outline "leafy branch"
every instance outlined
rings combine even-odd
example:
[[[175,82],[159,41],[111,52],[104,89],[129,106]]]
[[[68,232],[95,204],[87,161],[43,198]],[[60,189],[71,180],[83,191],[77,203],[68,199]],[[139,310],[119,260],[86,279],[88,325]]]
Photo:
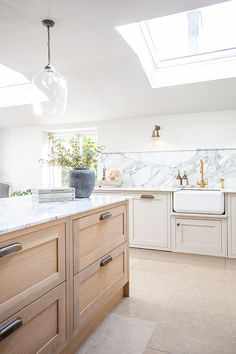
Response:
[[[73,169],[80,168],[88,168],[95,169],[97,164],[98,156],[103,152],[103,147],[99,145],[91,139],[89,137],[86,142],[83,146],[83,150],[82,152],[78,141],[73,137],[70,139],[68,147],[64,146],[61,138],[56,138],[50,135],[49,140],[49,144],[50,148],[47,159],[41,159],[38,161],[42,164],[46,164],[50,166],[55,166],[68,167]]]

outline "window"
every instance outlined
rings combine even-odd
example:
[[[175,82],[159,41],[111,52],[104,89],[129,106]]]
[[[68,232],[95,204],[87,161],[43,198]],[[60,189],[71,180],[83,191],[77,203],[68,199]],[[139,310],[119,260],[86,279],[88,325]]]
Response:
[[[14,106],[27,104],[31,104],[34,102],[44,101],[48,100],[46,96],[31,83],[25,76],[18,72],[5,66],[0,64],[0,107]]]
[[[58,139],[60,139],[61,144],[67,148],[69,148],[71,139],[73,138],[77,140],[79,142],[80,148],[82,152],[86,151],[86,142],[90,139],[96,142],[97,142],[97,129],[92,127],[93,128],[88,128],[80,129],[78,132],[77,130],[73,131],[67,131],[49,132],[48,134],[49,136],[53,136]],[[54,167],[49,167],[49,183],[46,183],[52,186],[59,186],[66,187],[67,185],[67,177],[69,169],[70,168],[64,167],[56,167],[52,166]],[[48,146],[48,151],[50,148],[50,146]]]
[[[235,20],[236,6],[236,0],[232,0],[215,5],[167,16],[144,21],[137,23],[117,27],[118,31],[134,50],[138,56],[153,88],[158,87],[227,78],[236,76],[236,24]]]

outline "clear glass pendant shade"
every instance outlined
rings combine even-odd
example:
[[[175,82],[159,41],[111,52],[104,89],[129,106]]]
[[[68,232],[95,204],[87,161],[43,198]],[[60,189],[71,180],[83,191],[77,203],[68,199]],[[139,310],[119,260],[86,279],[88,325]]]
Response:
[[[42,117],[49,117],[58,118],[63,116],[65,111],[67,99],[67,84],[65,79],[62,74],[61,74],[50,67],[47,67],[43,70],[42,70],[35,74],[32,81],[35,86],[47,97],[47,100],[40,102],[35,102],[33,105],[35,114],[36,114]]]

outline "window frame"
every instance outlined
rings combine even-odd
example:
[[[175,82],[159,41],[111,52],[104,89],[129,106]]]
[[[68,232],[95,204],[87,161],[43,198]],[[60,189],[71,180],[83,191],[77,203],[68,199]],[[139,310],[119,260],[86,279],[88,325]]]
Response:
[[[50,148],[49,139],[51,136],[56,137],[75,137],[78,142],[81,149],[82,151],[82,138],[85,136],[93,136],[97,137],[98,136],[97,132],[97,128],[85,128],[87,129],[75,130],[53,131],[51,131],[47,132],[48,142],[48,147],[47,152],[50,153]],[[60,187],[62,182],[62,178],[61,180],[62,174],[62,167],[60,166],[48,166],[48,178],[49,186],[52,187]]]

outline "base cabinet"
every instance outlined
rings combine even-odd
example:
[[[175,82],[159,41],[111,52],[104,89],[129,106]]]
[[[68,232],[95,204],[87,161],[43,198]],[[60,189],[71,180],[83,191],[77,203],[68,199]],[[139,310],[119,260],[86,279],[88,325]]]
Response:
[[[180,218],[174,218],[172,225],[173,226],[172,233],[172,250],[175,252],[181,252],[225,257],[227,254],[227,245],[225,225],[224,221],[220,220],[216,220]]]
[[[228,233],[228,257],[231,258],[236,258],[236,194],[231,194],[228,199],[229,220]]]
[[[131,206],[131,218],[132,228],[130,241],[130,245],[134,247],[150,248],[155,249],[166,250],[170,250],[169,229],[169,217],[168,196],[163,194],[141,194],[133,196],[133,202]]]
[[[1,235],[0,252],[0,354],[56,354],[63,353],[70,354],[74,353],[86,338],[112,309],[123,297],[129,295],[128,234],[128,222],[127,218],[128,200],[124,200],[64,218],[17,231]],[[78,346],[74,348],[74,342],[79,339]]]

